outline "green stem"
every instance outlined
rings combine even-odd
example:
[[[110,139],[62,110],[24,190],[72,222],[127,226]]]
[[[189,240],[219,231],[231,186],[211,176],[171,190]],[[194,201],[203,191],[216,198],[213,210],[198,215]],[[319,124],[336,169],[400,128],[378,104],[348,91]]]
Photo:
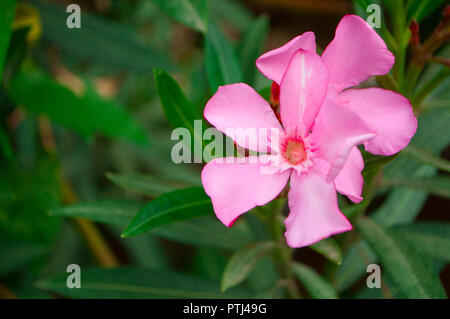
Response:
[[[294,250],[286,245],[283,231],[282,222],[283,218],[282,214],[285,202],[286,201],[280,201],[280,205],[271,212],[270,211],[266,220],[268,227],[271,232],[273,240],[279,244],[275,250],[274,253],[275,260],[282,276],[284,278],[290,297],[296,299],[301,298],[300,292],[290,266]]]
[[[352,223],[356,220],[364,216],[366,211],[373,199],[375,194],[376,188],[378,184],[379,178],[381,178],[381,167],[379,167],[369,172],[364,176],[365,180],[364,190],[362,196],[365,200],[360,204],[359,208],[354,215]],[[358,240],[358,234],[355,230],[347,233],[344,238],[341,249],[344,256],[352,244]],[[335,277],[338,267],[335,263],[330,263],[326,269],[327,271],[327,276],[330,281],[334,282]]]

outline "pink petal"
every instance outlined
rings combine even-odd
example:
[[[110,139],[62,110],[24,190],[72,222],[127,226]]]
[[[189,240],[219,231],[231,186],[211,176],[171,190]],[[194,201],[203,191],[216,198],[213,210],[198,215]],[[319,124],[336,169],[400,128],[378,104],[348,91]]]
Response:
[[[242,83],[230,84],[232,85],[221,86],[207,104],[204,111],[204,116],[206,120],[222,132],[228,135],[240,146],[254,151],[267,152],[270,144],[269,140],[271,134],[269,130],[273,128],[283,133],[283,130],[280,124],[267,101],[262,98],[255,90],[246,84]],[[256,137],[260,134],[259,129],[265,129],[267,139],[257,138],[253,142],[246,138],[247,129],[257,133]],[[229,129],[241,129],[231,135]]]
[[[378,75],[383,75],[388,73],[394,63],[395,59],[380,36],[360,17],[353,15],[346,15],[340,22],[336,30],[335,36],[323,53],[322,58],[329,70],[330,75],[330,89],[336,93],[343,89],[357,85],[371,76]]]
[[[300,49],[294,55],[281,82],[280,91],[280,113],[282,122],[286,132],[289,135],[298,132],[305,135],[310,129],[326,95],[328,82],[328,72],[320,57],[316,53]]]
[[[296,37],[283,46],[268,52],[259,57],[256,61],[256,65],[260,71],[262,73],[268,78],[274,81],[278,84],[280,84],[283,76],[294,53],[299,49],[310,50],[308,51],[316,52],[315,36],[313,32],[306,32],[303,34]]]
[[[351,230],[352,226],[344,215],[340,211],[338,207],[336,191],[333,184],[326,181],[325,177],[313,170],[309,170],[308,172],[300,175],[296,173],[292,173],[288,198],[290,211],[289,215],[285,221],[286,229],[285,235],[288,245],[295,248],[310,245],[332,235]]]
[[[363,158],[360,152],[357,147],[353,147],[349,154],[346,162],[337,176],[334,181],[335,186],[337,191],[342,194],[346,195],[352,202],[358,203],[362,201],[362,196],[363,185],[364,181],[361,173],[364,167],[364,163]]]
[[[227,163],[225,159],[218,158],[205,165],[201,174],[202,183],[205,191],[211,198],[216,215],[220,221],[228,227],[242,214],[252,209],[256,206],[264,205],[272,200],[280,193],[287,183],[290,174],[290,170],[275,174],[265,174],[261,173],[261,169],[265,164],[260,161],[257,163],[236,163],[236,157],[233,163]],[[248,161],[251,158],[256,159],[256,157],[247,157]]]
[[[340,93],[335,100],[337,104],[347,106],[359,116],[377,135],[372,139],[365,142],[365,149],[371,153],[385,156],[394,154],[406,147],[415,133],[417,128],[417,120],[415,116],[411,105],[408,99],[397,93],[379,88],[369,88],[367,89],[350,89]]]
[[[353,112],[350,109],[335,105],[332,101],[327,99],[320,111],[317,117],[314,125],[312,129],[312,137],[313,143],[317,148],[317,156],[328,164],[328,169],[326,174],[329,181],[334,180],[346,162],[352,148],[376,136],[371,129]],[[320,165],[323,171],[323,166]]]

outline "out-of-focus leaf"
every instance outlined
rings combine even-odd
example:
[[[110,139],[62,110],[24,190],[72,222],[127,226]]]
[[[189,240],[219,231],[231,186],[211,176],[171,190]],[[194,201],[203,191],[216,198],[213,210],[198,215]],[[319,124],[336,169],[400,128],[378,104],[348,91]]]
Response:
[[[431,257],[450,262],[450,224],[446,223],[430,222],[417,222],[417,223],[393,227],[392,230],[399,234],[403,238],[411,243],[419,251]]]
[[[153,0],[162,10],[174,19],[179,22],[186,26],[206,34],[207,25],[208,0]]]
[[[14,0],[3,0],[0,4],[0,79],[2,78],[4,62],[8,48],[10,37],[12,22],[14,18],[15,9],[15,5],[16,1]]]
[[[282,280],[279,280],[278,282],[266,289],[259,289],[254,297],[256,299],[281,299],[285,298],[286,287],[286,283]]]
[[[4,129],[0,126],[0,148],[3,154],[7,159],[11,159],[13,156],[13,152],[7,135]]]
[[[194,106],[190,103],[177,83],[168,73],[162,70],[154,69],[154,77],[156,85],[156,89],[166,116],[173,129],[183,127],[188,129],[194,141],[189,141],[191,144],[191,151],[194,156],[197,155],[195,151],[200,146],[200,152],[203,141],[202,138],[202,131],[196,128],[194,122],[196,120],[203,122],[202,117]]]
[[[20,242],[8,241],[0,240],[0,275],[3,275],[20,267],[25,266],[37,258],[44,255],[48,252],[48,247],[27,242]]]
[[[397,188],[390,192],[382,206],[373,214],[374,219],[386,226],[407,223],[416,217],[425,202],[427,197],[427,192],[405,188]],[[427,148],[431,153],[439,154],[450,143],[450,136],[447,128],[450,127],[450,109],[441,108],[422,113],[418,120],[418,130],[410,144],[420,148]],[[425,165],[413,160],[406,154],[401,153],[398,157],[387,165],[384,170],[386,178],[426,178],[434,176],[437,171],[435,168]]]
[[[149,176],[143,175],[118,175],[120,174],[107,173],[106,175],[111,181],[127,190],[140,193],[151,197],[155,197],[163,193],[164,193],[188,186],[190,186],[183,182],[181,183],[176,181],[170,180],[166,180]]]
[[[83,135],[88,136],[96,132],[100,132],[108,136],[115,137],[122,137],[140,144],[144,144],[148,141],[145,132],[136,122],[126,110],[117,106],[111,101],[104,100],[90,92],[82,97],[75,95],[72,91],[56,82],[42,73],[36,72],[22,72],[13,79],[8,89],[9,96],[18,104],[35,113],[47,115],[50,119],[56,122],[75,130]]]
[[[373,155],[369,153],[365,152],[363,152],[365,165],[364,166],[363,174],[366,175],[371,172],[385,165],[395,159],[399,154],[398,152],[397,154],[390,156],[383,156]]]
[[[255,63],[260,54],[268,34],[269,25],[269,21],[267,17],[263,15],[254,20],[244,35],[239,48],[239,53],[241,65],[242,73],[243,71],[244,81],[249,84],[253,84],[255,74],[257,70]]]
[[[426,149],[416,147],[412,145],[406,148],[405,148],[404,152],[417,160],[430,165],[447,172],[450,172],[450,161],[447,160],[432,153]]]
[[[253,16],[251,11],[247,8],[245,4],[238,0],[223,0],[219,1],[211,1],[209,2],[211,14],[211,21],[219,22],[220,25],[224,24],[231,25],[241,31],[245,30],[249,27],[253,20]]]
[[[167,252],[158,238],[152,234],[148,234],[133,238],[129,238],[120,242],[125,248],[129,260],[131,265],[138,267],[144,267],[150,269],[170,270],[171,268]],[[119,237],[123,227],[113,226],[109,228],[113,231],[115,236]]]
[[[362,220],[358,221],[357,225],[363,236],[376,253],[385,269],[398,287],[402,294],[409,298],[446,298],[446,295],[438,276],[434,271],[432,267],[422,255],[418,254],[415,248],[397,236],[370,219],[367,218]]]
[[[6,87],[10,81],[20,70],[22,64],[24,60],[27,56],[27,50],[29,49],[29,45],[27,43],[27,36],[29,33],[29,27],[25,27],[14,30],[11,34],[10,42],[5,61],[3,73],[3,81]]]
[[[355,283],[362,276],[366,273],[366,269],[367,265],[376,262],[376,256],[371,248],[367,244],[365,241],[359,241],[354,244],[350,246],[345,256],[341,265],[337,269],[335,277],[335,286],[340,293],[345,290]]]
[[[178,222],[160,227],[153,230],[152,233],[163,238],[187,244],[198,245],[219,248],[229,250],[235,250],[240,248],[252,241],[251,235],[244,229],[240,229],[238,224],[235,224],[231,229],[224,226],[216,217],[208,216]]]
[[[50,244],[55,238],[60,226],[60,222],[58,218],[52,218],[47,215],[47,211],[60,205],[61,197],[56,163],[52,160],[48,159],[39,159],[36,163],[35,167],[25,169],[12,163],[0,167],[0,233],[4,239],[31,242],[42,244]]]
[[[197,247],[195,252],[194,261],[195,272],[200,276],[207,279],[215,281],[220,281],[228,258],[223,252],[213,248],[209,247]]]
[[[149,231],[157,227],[180,221],[213,214],[213,210],[211,201],[204,191],[202,187],[192,187],[166,193],[158,197],[141,209],[122,233],[122,237],[128,237],[138,235]]]
[[[205,216],[189,220],[185,220],[162,226],[152,230],[151,234],[163,238],[182,243],[196,245],[220,248],[230,250],[235,250],[251,242],[252,238],[246,229],[239,229],[240,223],[236,223],[232,229],[225,226],[213,216]],[[138,212],[142,205],[137,203],[121,201],[99,201],[101,202],[80,203],[58,209],[51,210],[51,214],[72,217],[74,216],[86,218],[97,222],[126,227]],[[113,206],[115,209],[108,209]]]
[[[57,293],[67,297],[80,298],[179,298],[237,298],[248,297],[248,293],[244,290],[240,289],[229,291],[226,295],[220,292],[218,283],[211,282],[206,280],[178,273],[135,268],[117,268],[113,269],[97,268],[83,269],[82,276],[81,288],[77,289],[69,289],[66,283],[67,277],[67,273],[50,278],[45,279],[38,281],[37,286],[41,289]]]
[[[166,54],[159,52],[147,45],[145,45],[137,39],[136,32],[130,28],[93,16],[86,12],[82,11],[81,28],[79,29],[75,28],[71,29],[66,27],[67,12],[56,6],[47,4],[40,1],[32,0],[31,3],[39,9],[43,26],[43,35],[44,39],[52,43],[65,50],[65,52],[78,58],[83,57],[92,59],[109,67],[126,70],[133,70],[137,72],[150,72],[154,67],[158,67],[166,69],[171,69],[172,65]]]
[[[205,63],[208,82],[211,92],[215,93],[219,86],[240,82],[243,80],[242,71],[233,48],[229,41],[224,37],[220,31],[214,24],[210,24],[206,35],[205,44]]]
[[[342,261],[342,253],[340,248],[336,241],[332,238],[328,238],[320,241],[310,246],[309,247],[325,257],[326,258],[331,261],[338,265],[340,265]]]
[[[247,278],[249,274],[257,263],[260,260],[276,247],[276,243],[272,242],[261,242],[252,244],[251,244],[236,252],[231,258],[227,264],[222,278],[222,282],[221,287],[222,291],[226,291],[228,289],[237,285]]]
[[[431,194],[448,198],[450,198],[450,178],[443,176],[436,176],[428,178],[406,179],[402,179],[398,178],[387,179],[383,181],[382,185],[387,186],[397,186],[408,187],[423,190]]]
[[[306,265],[294,262],[291,266],[292,271],[297,278],[303,285],[313,298],[322,299],[337,299],[338,297],[337,293],[334,289],[332,285],[323,278],[313,269]]]
[[[81,217],[103,223],[121,226],[129,222],[132,217],[136,215],[137,211],[142,207],[142,204],[135,202],[123,200],[107,200],[109,201],[87,202],[83,202],[54,209],[53,209],[48,213],[53,216],[76,217]]]
[[[413,19],[420,22],[431,14],[445,2],[445,0],[411,0],[406,2],[409,20]]]

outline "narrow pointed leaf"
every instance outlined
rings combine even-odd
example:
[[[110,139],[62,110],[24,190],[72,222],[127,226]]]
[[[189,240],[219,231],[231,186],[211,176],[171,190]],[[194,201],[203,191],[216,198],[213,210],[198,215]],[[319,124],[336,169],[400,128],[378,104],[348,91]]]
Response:
[[[244,290],[238,289],[231,291],[226,294],[221,293],[219,289],[219,284],[202,279],[174,272],[158,271],[148,269],[132,268],[118,268],[112,269],[96,268],[82,270],[81,284],[81,288],[75,289],[69,289],[66,283],[67,277],[66,273],[53,277],[47,278],[38,282],[37,287],[44,290],[60,294],[67,297],[94,299],[103,298],[184,298],[237,298],[248,297],[248,293]]]
[[[208,215],[213,215],[213,210],[211,201],[204,191],[202,187],[192,187],[163,194],[152,201],[140,210],[123,232],[122,237],[128,237],[144,233],[160,226],[197,217]]]
[[[161,194],[178,189],[184,186],[189,186],[183,182],[179,182],[171,180],[164,180],[160,178],[155,178],[151,176],[143,175],[123,175],[111,173],[107,173],[106,175],[108,179],[125,189],[130,191],[135,192],[152,197],[155,197]]]
[[[450,172],[450,161],[447,160],[441,157],[434,154],[426,149],[416,147],[412,145],[405,148],[404,152],[419,161],[423,162],[423,163],[431,165],[441,170],[448,172]]]
[[[221,288],[222,286],[222,291],[226,291],[228,289],[237,285],[246,279],[252,270],[258,262],[276,247],[276,243],[272,242],[262,242],[258,243],[251,244],[238,251],[232,256],[227,265],[223,274]]]
[[[249,84],[253,84],[254,79],[255,75],[258,71],[255,64],[256,60],[260,55],[267,37],[268,33],[269,25],[269,21],[266,16],[262,15],[253,22],[245,33],[239,48],[239,53],[241,65],[242,70],[245,82]]]
[[[49,249],[44,245],[33,244],[28,242],[12,242],[1,240],[0,243],[0,275],[8,274],[8,272],[17,270],[20,267],[25,266],[37,258],[42,256],[48,253]]]
[[[219,87],[228,84],[243,82],[243,75],[233,47],[214,24],[210,24],[208,28],[208,32],[206,36],[205,45],[205,63],[208,82],[211,92],[215,93]]]
[[[137,202],[122,200],[107,200],[109,201],[87,202],[83,202],[54,209],[49,212],[50,216],[80,217],[92,220],[98,222],[121,226],[126,225],[143,205]]]
[[[126,139],[143,145],[147,143],[147,139],[145,131],[137,123],[126,109],[117,105],[113,101],[109,101],[102,99],[91,92],[80,97],[64,86],[58,83],[49,77],[39,72],[28,72],[21,73],[13,79],[8,89],[9,96],[16,103],[37,114],[45,114],[53,121],[63,125],[76,131],[85,136],[89,136],[95,133],[101,133],[111,137],[121,137]]]
[[[445,261],[450,262],[450,223],[426,222],[417,222],[412,224],[397,226],[391,229],[407,240],[418,249],[417,250],[428,256]]]
[[[252,241],[251,235],[244,229],[239,228],[240,224],[236,224],[232,229],[228,228],[221,223],[215,216],[206,216],[188,220],[180,221],[159,227],[150,232],[155,236],[182,243],[195,245],[212,247],[229,250],[234,250],[238,249]],[[50,211],[50,215],[70,217],[82,217],[97,222],[125,227],[136,216],[143,204],[132,202],[128,202],[121,200],[110,200],[108,201],[103,201],[84,203],[79,203]]]
[[[342,253],[340,248],[336,241],[332,238],[328,238],[309,246],[309,247],[325,257],[326,258],[331,261],[338,265],[341,264],[342,260]]]
[[[166,115],[168,121],[173,129],[180,128],[182,127],[188,129],[193,140],[188,140],[192,155],[201,155],[203,141],[202,136],[202,131],[196,128],[194,121],[197,120],[204,124],[202,117],[198,111],[188,100],[180,87],[177,83],[167,72],[155,68],[153,71],[156,88],[160,101]],[[200,154],[197,154],[196,147],[200,149]]]
[[[334,289],[332,285],[323,278],[313,269],[303,264],[299,263],[293,263],[291,266],[292,271],[297,278],[302,284],[306,290],[310,293],[311,297],[319,299],[337,299],[338,297],[337,293]]]
[[[156,67],[167,69],[172,69],[173,65],[167,55],[144,43],[138,37],[138,33],[131,26],[127,26],[94,16],[90,14],[86,11],[82,11],[81,24],[81,29],[74,28],[70,29],[66,27],[66,20],[68,15],[63,8],[36,0],[30,0],[31,4],[38,8],[43,26],[43,38],[47,41],[60,48],[67,54],[78,59],[82,58],[92,60],[110,70],[122,70],[140,72],[149,72]]]
[[[205,33],[207,28],[207,20],[208,4],[207,0],[153,0],[164,12],[177,21],[195,30]]]
[[[450,198],[450,178],[443,176],[437,176],[428,178],[407,179],[395,178],[389,179],[385,179],[381,185],[388,186],[397,186],[408,187],[426,191],[431,194],[447,198]]]
[[[356,223],[362,235],[368,242],[375,252],[380,260],[383,267],[403,295],[408,298],[446,298],[446,294],[437,274],[428,260],[421,255],[415,248],[398,236],[397,236],[370,219],[366,218]]]

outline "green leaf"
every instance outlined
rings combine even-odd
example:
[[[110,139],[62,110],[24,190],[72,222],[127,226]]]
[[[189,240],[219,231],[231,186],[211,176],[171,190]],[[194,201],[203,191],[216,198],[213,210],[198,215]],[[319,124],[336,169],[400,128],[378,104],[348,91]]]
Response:
[[[202,152],[203,138],[202,140],[203,133],[200,127],[198,128],[194,125],[194,121],[198,120],[203,125],[203,119],[196,108],[190,103],[177,83],[168,73],[162,70],[154,69],[153,72],[156,85],[156,89],[168,121],[173,129],[183,127],[188,129],[194,141],[188,140],[191,147],[191,152],[198,161],[199,153],[198,155],[195,148],[199,148],[200,153]]]
[[[238,289],[225,294],[221,293],[217,283],[212,282],[202,279],[178,273],[135,268],[118,268],[112,269],[96,268],[82,270],[81,288],[77,289],[69,289],[66,283],[67,277],[66,273],[53,277],[42,280],[37,283],[38,288],[65,296],[75,298],[110,298],[114,299],[121,298],[204,298],[237,298],[248,297],[248,293],[242,289]]]
[[[206,34],[207,24],[208,2],[205,0],[153,0],[160,8],[172,18],[188,27]]]
[[[10,38],[11,29],[12,23],[14,19],[16,0],[2,0],[0,3],[0,81],[2,78],[4,63],[8,49]]]
[[[44,245],[39,245],[27,242],[17,242],[0,240],[0,275],[3,275],[15,270],[20,267],[25,266],[37,258],[42,256],[48,253],[48,247]]]
[[[191,187],[166,193],[156,198],[140,210],[123,232],[122,237],[128,237],[138,235],[149,231],[160,226],[192,218],[213,214],[213,209],[211,201],[204,191],[202,187]]]
[[[153,230],[152,233],[160,237],[182,243],[203,246],[214,247],[229,250],[236,250],[251,242],[252,240],[251,236],[245,228],[239,228],[240,224],[235,224],[232,228],[228,228],[221,223],[215,216],[207,216],[194,219],[178,222],[160,227]]]
[[[361,277],[366,274],[366,268],[368,264],[375,263],[377,260],[376,256],[373,251],[368,245],[365,241],[358,241],[347,248],[347,252],[344,257],[341,265],[337,269],[334,282],[336,287],[339,292],[341,292],[347,289],[353,285]]]
[[[226,291],[228,289],[237,285],[247,278],[250,273],[257,263],[271,251],[276,247],[276,243],[272,242],[262,242],[251,244],[238,251],[232,256],[227,264],[222,278],[222,282],[221,287],[222,291]]]
[[[241,31],[247,29],[251,24],[254,18],[252,13],[246,5],[242,2],[238,0],[223,0],[219,1],[211,1],[209,2],[211,14],[211,21],[215,21],[217,25],[230,25]]]
[[[59,206],[61,201],[61,193],[58,175],[59,171],[55,161],[48,159],[42,159],[37,161],[35,167],[28,169],[11,162],[0,167],[0,233],[3,238],[10,240],[32,242],[42,244],[49,244],[55,239],[60,227],[60,220],[57,218],[52,218],[47,215],[48,210],[52,209]]]
[[[424,191],[408,188],[395,188],[389,194],[387,198],[380,208],[373,215],[374,219],[386,226],[407,223],[413,220],[419,213],[426,200],[428,194]],[[418,129],[410,144],[420,148],[426,148],[431,152],[438,154],[450,143],[450,136],[447,129],[450,125],[450,109],[435,109],[423,113],[418,119]],[[437,170],[431,166],[425,165],[411,159],[407,154],[402,152],[399,156],[385,167],[384,172],[385,178],[427,178],[436,175]]]
[[[244,81],[249,84],[253,84],[255,75],[258,70],[257,69],[255,64],[256,60],[260,55],[267,37],[269,29],[269,21],[266,16],[262,15],[256,19],[250,26],[245,33],[242,40],[239,48],[239,52],[241,67],[244,77]]]
[[[49,211],[50,216],[80,217],[92,220],[98,222],[121,226],[126,225],[130,220],[142,206],[142,204],[130,201],[122,200],[106,200],[108,201],[88,202],[84,202],[58,208]]]
[[[384,179],[382,185],[385,186],[397,186],[408,187],[426,191],[431,194],[447,198],[450,198],[450,178],[443,176],[437,176],[428,178],[406,179],[395,178],[389,179]]]
[[[242,82],[243,78],[241,69],[232,45],[228,41],[214,24],[210,24],[205,39],[205,63],[208,82],[211,92],[215,93],[219,86],[235,83]]]
[[[390,156],[383,156],[373,155],[367,152],[363,152],[365,165],[364,164],[363,174],[366,175],[371,172],[385,165],[395,159],[399,154],[398,152],[397,154]]]
[[[66,53],[78,58],[86,58],[91,59],[106,66],[110,69],[112,67],[121,70],[132,70],[140,73],[145,72],[149,72],[155,67],[167,69],[173,68],[167,54],[160,52],[138,40],[136,31],[129,27],[99,18],[90,14],[84,10],[82,13],[81,26],[80,30],[76,28],[70,29],[66,27],[66,21],[68,14],[57,6],[46,4],[40,1],[32,0],[31,3],[38,8],[43,26],[43,38],[63,49]]]
[[[406,2],[407,4],[407,8],[409,20],[410,21],[413,19],[420,22],[431,14],[443,4],[446,0],[411,0]]]
[[[188,186],[185,182],[181,182],[144,175],[122,175],[110,173],[106,173],[107,178],[113,182],[117,185],[127,190],[140,193],[151,197],[155,197],[163,193],[164,193]]]
[[[326,258],[331,261],[338,265],[340,265],[342,261],[342,253],[340,248],[336,241],[332,238],[328,238],[320,241],[314,244],[309,246],[309,247],[325,257]]]
[[[13,156],[13,151],[10,144],[9,139],[5,130],[0,126],[0,148],[3,154],[7,159],[11,159]]]
[[[434,258],[450,262],[450,223],[426,222],[416,222],[418,223],[397,226],[392,228],[392,232],[393,230],[406,240],[410,242],[420,252]]]
[[[111,137],[122,137],[140,144],[146,144],[147,140],[146,133],[123,107],[117,106],[114,102],[101,99],[97,95],[90,91],[81,97],[75,95],[72,91],[56,82],[47,76],[39,72],[22,72],[13,79],[8,89],[9,95],[15,103],[23,106],[28,110],[38,114],[45,114],[53,121],[68,127],[86,136],[90,136],[96,132],[100,132]]]
[[[251,236],[246,229],[241,227],[242,223],[236,223],[233,228],[228,228],[221,223],[216,217],[210,216],[205,216],[194,219],[181,221],[159,227],[150,232],[155,236],[186,244],[214,247],[229,250],[236,250],[252,241]],[[128,202],[122,200],[118,201],[109,200],[96,202],[80,203],[58,209],[51,210],[49,214],[70,217],[81,217],[98,222],[125,227],[134,218],[143,204]]]
[[[323,278],[313,269],[306,265],[299,263],[294,262],[291,266],[292,271],[297,278],[303,285],[313,298],[320,299],[337,299],[338,297],[337,293],[329,282],[328,282]]]
[[[450,161],[447,160],[434,154],[428,150],[423,148],[416,147],[412,145],[404,149],[404,152],[417,160],[422,162],[433,166],[443,171],[450,172]]]
[[[359,221],[357,225],[361,233],[378,256],[384,268],[399,289],[402,294],[409,298],[446,298],[445,292],[439,280],[439,276],[433,271],[432,267],[426,259],[420,254],[418,254],[416,249],[408,243],[402,240],[401,237],[397,236],[370,219],[365,218]]]

